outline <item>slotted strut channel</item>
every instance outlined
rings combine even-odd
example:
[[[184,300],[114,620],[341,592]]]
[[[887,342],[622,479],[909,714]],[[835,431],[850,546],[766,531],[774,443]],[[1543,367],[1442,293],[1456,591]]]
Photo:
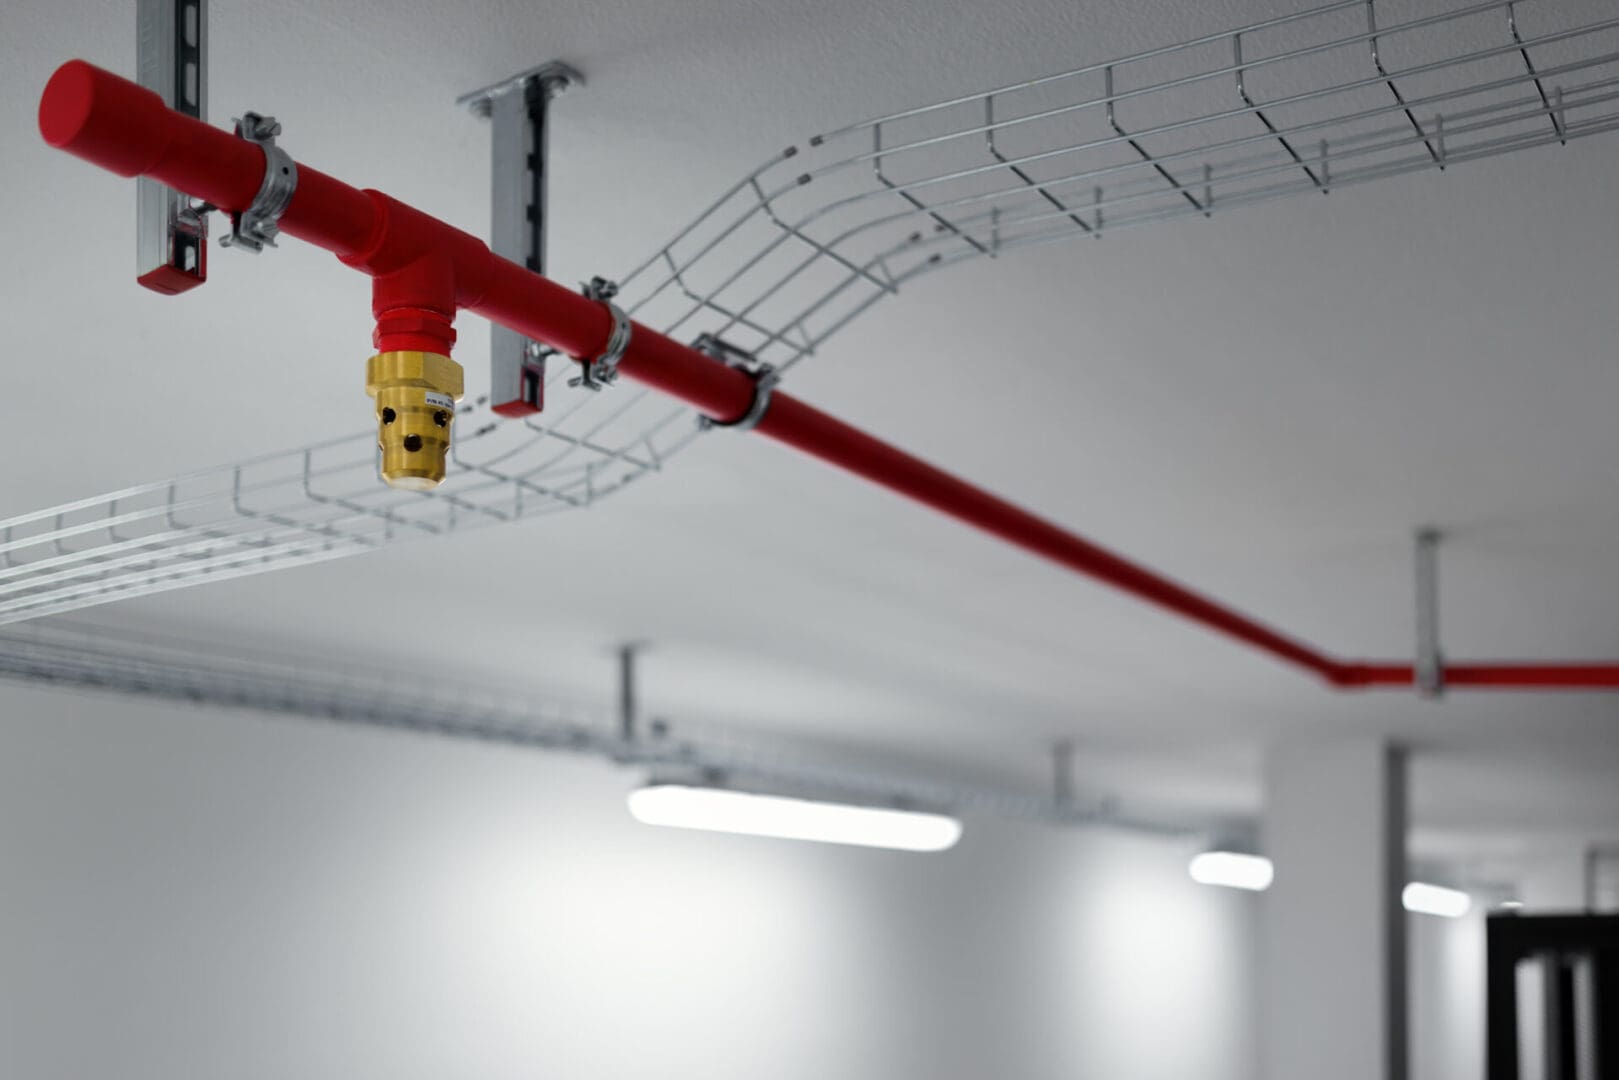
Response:
[[[379,486],[368,434],[0,521],[0,623],[581,505],[657,469],[701,431],[688,409],[723,425],[757,415],[759,382],[750,374],[681,343],[703,334],[732,343],[783,374],[854,317],[916,276],[963,259],[1350,184],[1573,139],[1619,127],[1619,18],[1573,22],[1572,5],[1543,0],[1477,3],[1388,24],[1374,0],[1347,0],[1293,16],[837,130],[781,154],[747,177],[625,279],[618,299],[636,319],[617,372],[641,388],[553,395],[545,421],[485,425],[461,437],[446,486],[435,493],[398,493]],[[319,245],[375,279],[377,309],[469,310],[575,358],[602,356],[615,326],[609,307],[491,254],[481,241],[378,192],[358,190],[297,162],[298,186],[279,223],[282,233]],[[777,391],[752,430],[873,481],[1069,569],[1098,579],[1344,687],[1414,685],[1413,664],[1338,660],[1289,638]],[[53,75],[39,109],[48,142],[124,176],[146,175],[228,212],[247,209],[265,176],[262,148],[167,109],[155,95],[79,60]],[[1444,664],[1445,687],[1619,687],[1619,664]]]

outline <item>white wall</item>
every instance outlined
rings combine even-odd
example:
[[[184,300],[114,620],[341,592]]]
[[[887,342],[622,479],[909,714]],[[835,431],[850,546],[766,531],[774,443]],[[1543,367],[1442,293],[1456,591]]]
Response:
[[[1403,755],[1378,738],[1352,736],[1282,740],[1267,748],[1262,843],[1276,866],[1276,880],[1264,898],[1264,961],[1261,974],[1262,1076],[1268,1080],[1407,1080],[1408,1020],[1404,915],[1398,901],[1405,858],[1405,772]]]
[[[1137,838],[972,820],[964,843],[946,856],[916,856],[649,829],[628,821],[621,798],[630,778],[601,765],[494,746],[0,686],[0,1074],[9,1077],[503,1077],[905,1080],[1090,1078],[1250,1080],[1254,1071],[1254,897],[1189,884],[1181,846]]]
[[[1411,1080],[1483,1080],[1485,1023],[1485,916],[1476,906],[1474,912],[1459,920],[1412,914],[1408,919]]]

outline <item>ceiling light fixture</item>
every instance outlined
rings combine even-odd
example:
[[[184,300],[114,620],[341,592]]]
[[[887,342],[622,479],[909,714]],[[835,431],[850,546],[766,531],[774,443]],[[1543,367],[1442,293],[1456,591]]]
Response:
[[[855,805],[671,783],[651,783],[630,793],[627,804],[632,815],[643,824],[921,852],[935,852],[951,849],[963,833],[960,821],[938,813]]]
[[[1466,892],[1441,886],[1419,882],[1412,882],[1406,885],[1402,893],[1402,904],[1408,912],[1452,918],[1459,918],[1471,911],[1472,899]]]
[[[1274,880],[1274,864],[1265,856],[1226,850],[1208,850],[1195,855],[1190,862],[1188,869],[1191,878],[1200,884],[1256,891],[1268,890]],[[1460,919],[1472,909],[1472,899],[1466,892],[1423,882],[1410,882],[1404,887],[1401,898],[1403,906],[1408,912]],[[1521,907],[1521,903],[1506,901],[1501,906],[1506,908]]]
[[[1193,857],[1188,868],[1191,878],[1197,883],[1255,891],[1263,891],[1271,885],[1274,878],[1274,867],[1272,861],[1264,856],[1221,850],[1203,851]]]

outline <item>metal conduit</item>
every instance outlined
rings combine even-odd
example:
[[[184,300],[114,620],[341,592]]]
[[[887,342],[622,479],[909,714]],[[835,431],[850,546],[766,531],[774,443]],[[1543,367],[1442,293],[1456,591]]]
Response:
[[[675,735],[666,730],[638,731],[621,711],[617,730],[591,710],[533,693],[505,694],[487,687],[330,664],[314,657],[239,653],[215,643],[128,635],[99,626],[35,624],[23,629],[0,629],[0,678],[25,685],[121,694],[189,705],[205,705],[356,726],[413,732],[591,757],[655,775],[709,775],[745,789],[807,794],[874,805],[901,805],[1070,826],[1102,826],[1169,837],[1192,837],[1206,830],[1206,822],[1123,811],[1110,796],[1076,797],[1069,784],[1047,795],[1015,787],[975,783],[964,778],[906,770],[876,769],[698,723]],[[625,685],[633,690],[633,670],[621,667]]]
[[[355,189],[299,162],[297,188],[280,222],[281,231],[333,252],[341,261],[374,277],[376,314],[404,309],[449,312],[463,308],[576,358],[601,354],[614,326],[609,308],[492,253],[479,239],[377,191]],[[1074,572],[1093,578],[1306,671],[1336,688],[1412,687],[1416,679],[1413,664],[1341,660],[1314,649],[779,391],[754,431],[900,494]],[[126,177],[146,175],[228,212],[249,208],[264,178],[266,155],[257,145],[168,109],[156,94],[80,59],[60,66],[45,89],[39,108],[40,131],[49,144]],[[684,402],[720,423],[735,423],[753,410],[756,388],[752,377],[637,323],[617,370],[625,377]],[[1444,686],[1489,689],[1619,689],[1619,663],[1543,664],[1509,662],[1444,665]]]

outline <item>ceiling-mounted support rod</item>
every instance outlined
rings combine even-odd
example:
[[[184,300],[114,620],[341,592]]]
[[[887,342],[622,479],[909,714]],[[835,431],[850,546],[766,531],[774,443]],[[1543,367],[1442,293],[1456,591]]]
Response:
[[[1443,694],[1445,675],[1443,657],[1439,640],[1438,549],[1442,534],[1437,529],[1426,527],[1416,530],[1414,547],[1416,636],[1415,679],[1417,689],[1424,697],[1437,698]]]
[[[1059,816],[1069,810],[1075,804],[1075,796],[1073,778],[1073,763],[1075,748],[1073,741],[1064,739],[1055,743],[1052,748],[1053,784],[1053,803],[1056,812]]]
[[[207,58],[207,0],[136,0],[137,77],[140,84],[158,94],[170,109],[199,120],[206,120]],[[206,280],[206,215],[193,208],[188,196],[156,180],[142,176],[137,182],[136,242],[138,284],[162,294],[177,294],[198,286]]]
[[[644,645],[637,642],[627,642],[617,650],[618,676],[618,715],[620,739],[626,747],[635,744],[639,737],[636,659]]]
[[[556,97],[584,83],[583,75],[569,65],[554,60],[458,98],[456,103],[491,121],[491,248],[494,253],[539,274],[545,273],[549,221],[549,105]],[[491,367],[490,402],[493,412],[510,417],[529,416],[542,410],[546,360],[550,350],[543,344],[498,324],[491,327]]]
[[[495,255],[475,237],[377,191],[361,191],[300,163],[298,187],[279,222],[281,232],[332,251],[347,265],[375,277],[391,306],[431,301],[411,310],[436,316],[428,327],[445,349],[452,338],[446,312],[464,308],[576,358],[598,356],[618,334],[614,309]],[[1297,641],[1226,605],[1210,599],[784,393],[775,393],[756,431],[1075,573],[1089,577],[1313,674],[1335,688],[1415,685],[1414,664],[1341,660]],[[260,147],[167,109],[159,97],[84,61],[70,61],[54,74],[41,100],[39,122],[48,143],[125,176],[149,175],[225,210],[240,212],[251,205],[263,179],[266,159]],[[720,423],[735,423],[754,407],[758,388],[753,378],[637,322],[615,365],[619,375],[677,399]],[[1485,663],[1446,666],[1449,687],[1573,689],[1619,689],[1619,663]]]

